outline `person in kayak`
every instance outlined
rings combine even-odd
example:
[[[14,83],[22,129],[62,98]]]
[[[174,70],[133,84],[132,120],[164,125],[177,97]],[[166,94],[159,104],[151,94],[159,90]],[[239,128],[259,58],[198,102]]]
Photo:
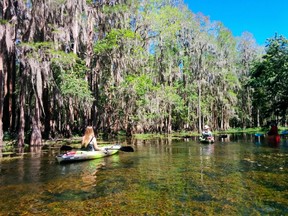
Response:
[[[276,121],[272,121],[270,125],[271,127],[267,134],[270,135],[278,135],[278,131],[277,122]]]
[[[94,133],[93,127],[91,126],[87,126],[85,132],[84,137],[83,135],[82,140],[81,149],[84,149],[88,151],[98,151],[102,150],[98,147],[96,137]]]
[[[213,135],[211,131],[210,132],[210,128],[207,124],[206,126],[205,124],[204,129],[202,133],[202,138],[209,140],[213,139]]]

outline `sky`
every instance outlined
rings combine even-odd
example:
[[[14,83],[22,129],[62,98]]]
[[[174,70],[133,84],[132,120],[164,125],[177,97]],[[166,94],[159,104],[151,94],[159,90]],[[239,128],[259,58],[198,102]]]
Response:
[[[276,33],[283,36],[288,40],[288,0],[184,0],[184,2],[193,13],[197,13],[200,12],[209,17],[211,21],[219,21],[223,23],[225,27],[231,30],[232,34],[236,37],[240,36],[244,32],[250,32],[256,40],[257,44],[262,46],[266,44],[266,39],[274,37]]]

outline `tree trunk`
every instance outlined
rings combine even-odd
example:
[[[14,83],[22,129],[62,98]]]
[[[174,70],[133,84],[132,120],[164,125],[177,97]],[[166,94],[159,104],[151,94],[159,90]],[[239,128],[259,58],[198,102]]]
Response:
[[[167,128],[167,132],[169,135],[172,131],[172,115],[171,117],[172,113],[172,110],[171,105],[168,105],[168,115]]]
[[[40,115],[39,102],[37,97],[35,94],[35,103],[34,114],[32,118],[32,131],[31,135],[30,144],[32,146],[37,145],[41,145],[42,143],[42,138],[41,131],[40,126],[41,128]]]
[[[89,123],[92,123],[95,127],[96,125],[96,131],[97,133],[100,123],[99,106],[99,100],[97,100],[99,97],[99,88],[98,88],[100,76],[101,67],[100,64],[100,59],[97,59],[96,62],[96,66],[94,72],[96,73],[91,74],[91,89],[94,94],[95,101],[93,102],[93,106],[91,112],[91,118],[92,118]]]
[[[25,94],[25,82],[23,80],[19,83],[23,84],[19,86],[21,86],[20,95],[20,105],[19,110],[20,108],[19,120],[18,137],[18,147],[24,147],[25,141],[25,105],[26,101]]]
[[[257,109],[257,127],[261,126],[260,125],[260,113],[258,107]]]
[[[225,107],[221,106],[221,130],[224,130],[224,123],[225,125],[224,116],[224,108]]]
[[[45,114],[44,125],[44,129],[43,138],[46,139],[50,139],[52,138],[51,131],[51,123],[50,125],[51,119],[51,108],[52,110],[51,104],[49,98],[49,92],[48,88],[44,88],[43,93],[43,106]]]
[[[3,138],[3,124],[2,120],[3,114],[4,98],[4,78],[3,61],[3,56],[1,52],[0,54],[0,146],[2,146]]]
[[[198,130],[199,134],[201,132],[202,124],[202,118],[201,111],[202,113],[201,108],[201,93],[202,95],[201,86],[201,80],[198,80]]]
[[[16,70],[15,65],[15,54],[11,54],[6,62],[10,62],[7,66],[7,72],[8,70],[7,77],[7,90],[6,88],[7,93],[5,93],[5,97],[4,104],[3,113],[8,113],[8,114],[3,116],[3,130],[6,131],[13,131],[15,128],[15,119],[16,115],[15,110],[15,97],[14,99],[15,83]]]

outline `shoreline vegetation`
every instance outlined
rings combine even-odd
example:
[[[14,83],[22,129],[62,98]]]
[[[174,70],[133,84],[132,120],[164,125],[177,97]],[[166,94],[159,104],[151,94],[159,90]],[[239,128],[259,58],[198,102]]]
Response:
[[[139,140],[149,140],[158,138],[170,138],[174,139],[185,138],[189,138],[196,137],[202,135],[197,132],[181,131],[177,132],[174,132],[170,134],[161,133],[150,133],[134,134],[128,138],[133,138]],[[75,149],[79,148],[81,141],[81,136],[77,135],[70,138],[60,138],[53,140],[54,139],[48,140],[43,140],[43,146],[36,146],[42,148],[42,150],[53,148],[59,148],[64,145],[67,145]],[[256,128],[249,128],[245,129],[239,128],[235,128],[224,131],[216,131],[218,130],[213,131],[213,135],[217,137],[218,136],[232,134],[239,134],[243,133],[250,134],[256,134],[256,133],[265,135],[269,129],[265,127],[258,127]],[[0,147],[1,151],[2,157],[14,155],[17,149],[16,140],[12,139],[5,139],[4,144]],[[108,139],[102,139],[102,133],[98,134],[98,141],[99,145],[104,144],[110,144],[115,141],[119,142],[123,142],[127,140],[125,132],[120,132],[116,137]],[[24,152],[29,151],[30,145],[25,144],[24,148]],[[279,133],[285,130],[285,127],[279,127]]]

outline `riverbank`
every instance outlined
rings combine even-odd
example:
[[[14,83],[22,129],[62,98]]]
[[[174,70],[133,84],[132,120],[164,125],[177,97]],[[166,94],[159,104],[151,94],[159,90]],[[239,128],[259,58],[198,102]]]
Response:
[[[175,131],[171,134],[161,133],[154,133],[138,134],[134,134],[129,138],[133,139],[133,138],[141,140],[148,140],[158,138],[166,138],[168,137],[172,139],[187,138],[191,137],[200,136],[199,132],[191,131]],[[76,135],[70,138],[60,138],[52,140],[43,140],[43,149],[48,148],[59,148],[64,145],[68,145],[74,148],[79,148],[81,141],[81,136]],[[269,129],[265,128],[258,127],[256,128],[245,128],[247,129],[239,128],[232,128],[228,130],[222,131],[211,131],[216,136],[231,134],[244,133],[251,134],[255,134],[257,133],[266,134]],[[0,146],[1,152],[7,155],[11,155],[18,148],[15,140],[11,139],[11,137],[6,137],[3,142],[3,146]],[[116,140],[122,142],[128,139],[126,136],[125,132],[122,132],[118,134],[118,136],[109,140]],[[97,137],[98,142],[100,145],[109,143],[108,141],[102,138],[101,132]],[[28,151],[30,146],[26,143],[24,147],[23,146],[24,151]],[[279,127],[279,133],[287,128]]]

